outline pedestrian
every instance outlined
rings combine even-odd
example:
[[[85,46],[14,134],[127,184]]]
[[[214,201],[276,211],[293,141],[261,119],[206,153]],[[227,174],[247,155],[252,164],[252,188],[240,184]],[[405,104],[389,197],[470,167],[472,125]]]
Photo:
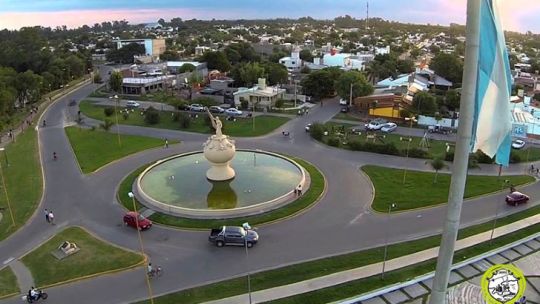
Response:
[[[50,223],[49,212],[46,208],[44,211],[46,220],[49,224]]]
[[[532,173],[536,172],[533,170],[535,170],[534,166],[532,163],[530,167],[530,172]]]
[[[168,148],[169,144],[168,145],[168,140],[169,139],[165,138],[165,148]]]
[[[297,195],[300,196],[302,195],[302,186],[303,185],[299,184],[296,189],[297,191]]]
[[[52,211],[49,211],[49,215],[48,215],[50,223],[53,225],[55,225],[54,222],[54,215]]]

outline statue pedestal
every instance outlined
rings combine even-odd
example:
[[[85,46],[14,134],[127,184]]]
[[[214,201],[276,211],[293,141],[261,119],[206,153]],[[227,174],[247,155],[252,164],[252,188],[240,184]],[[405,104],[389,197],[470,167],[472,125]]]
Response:
[[[206,175],[209,180],[216,181],[223,181],[233,179],[235,176],[235,171],[230,166],[230,162],[234,157],[236,151],[235,148],[234,141],[228,139],[228,136],[224,135],[211,135],[204,145],[204,156],[211,163],[211,168],[207,171]]]

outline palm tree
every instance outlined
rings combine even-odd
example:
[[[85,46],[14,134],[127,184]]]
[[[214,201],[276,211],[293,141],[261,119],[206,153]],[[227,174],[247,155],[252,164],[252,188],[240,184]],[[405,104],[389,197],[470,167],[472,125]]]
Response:
[[[435,172],[433,183],[435,183],[437,182],[438,172],[440,170],[446,167],[447,167],[445,163],[441,158],[437,157],[433,158],[433,159],[426,161],[426,164],[429,164]]]

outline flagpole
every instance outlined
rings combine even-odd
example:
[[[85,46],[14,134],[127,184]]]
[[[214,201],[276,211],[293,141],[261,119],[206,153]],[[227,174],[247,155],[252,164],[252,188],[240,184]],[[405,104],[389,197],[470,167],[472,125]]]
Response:
[[[450,188],[449,193],[447,211],[439,253],[437,261],[437,265],[430,298],[429,304],[442,304],[446,301],[445,297],[450,274],[457,235],[459,230],[460,218],[467,173],[473,122],[474,109],[476,90],[480,26],[480,0],[467,0],[466,46],[465,59],[463,78],[463,86],[460,107],[460,112],[458,132],[458,137],[456,143]]]

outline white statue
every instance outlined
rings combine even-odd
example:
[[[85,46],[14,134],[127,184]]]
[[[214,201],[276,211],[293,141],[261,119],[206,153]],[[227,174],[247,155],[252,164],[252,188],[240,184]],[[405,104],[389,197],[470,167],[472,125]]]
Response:
[[[212,123],[212,125],[216,132],[216,136],[219,138],[223,136],[222,131],[222,125],[223,127],[221,120],[220,121],[219,117],[214,117],[208,109],[207,108],[207,112],[209,116]]]
[[[223,125],[219,117],[215,117],[207,110],[207,112],[212,123],[212,125],[216,132],[215,135],[211,135],[203,146],[204,146],[204,155],[211,165],[207,172],[207,176],[208,180],[219,181],[229,180],[235,177],[235,172],[230,165],[230,161],[234,158],[235,152],[235,146],[234,141],[229,139],[227,136],[222,133],[222,129]]]

